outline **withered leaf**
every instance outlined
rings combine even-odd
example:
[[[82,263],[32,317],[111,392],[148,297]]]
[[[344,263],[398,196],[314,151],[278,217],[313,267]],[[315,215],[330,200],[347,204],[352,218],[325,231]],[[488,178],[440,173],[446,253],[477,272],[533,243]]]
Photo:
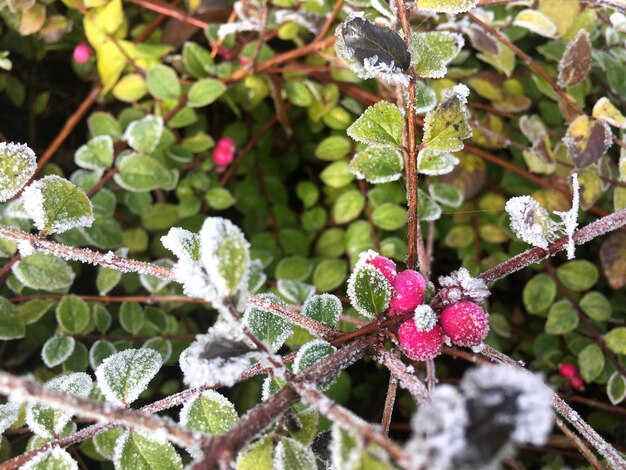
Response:
[[[346,46],[352,50],[353,57],[363,66],[373,63],[387,67],[391,70],[404,71],[409,68],[411,60],[409,51],[405,43],[398,33],[386,27],[379,27],[361,17],[355,16],[343,23],[341,33]]]
[[[558,85],[562,87],[567,88],[575,85],[584,79],[590,69],[591,65],[592,52],[589,34],[585,29],[581,29],[576,36],[568,45],[559,63]]]
[[[608,237],[602,244],[600,250],[600,258],[603,270],[608,282],[612,289],[618,289],[623,288],[626,284],[626,233],[619,231]]]
[[[594,120],[585,115],[581,115],[572,122],[569,126],[566,134],[562,140],[567,147],[577,168],[584,168],[598,161],[611,145],[612,133],[607,123],[600,120]]]

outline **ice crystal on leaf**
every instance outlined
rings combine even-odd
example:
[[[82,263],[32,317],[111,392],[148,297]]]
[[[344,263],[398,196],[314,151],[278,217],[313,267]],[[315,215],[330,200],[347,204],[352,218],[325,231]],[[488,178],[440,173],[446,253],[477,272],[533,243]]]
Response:
[[[439,283],[443,291],[445,288],[445,296],[442,296],[442,299],[446,305],[456,303],[462,300],[468,300],[477,304],[481,304],[490,294],[485,282],[479,278],[473,278],[467,269],[463,267],[458,270],[452,272],[447,276],[439,276]]]
[[[34,152],[26,144],[19,144],[2,142],[0,145],[0,202],[6,201],[15,196],[35,173],[36,165],[36,157]]]
[[[186,427],[191,430],[213,435],[220,435],[225,433],[235,425],[238,419],[238,415],[233,404],[227,398],[213,390],[206,390],[199,395],[187,401],[182,408],[180,414],[180,422]]]
[[[371,250],[368,250],[360,255],[359,259],[348,281],[347,293],[352,305],[359,313],[368,318],[372,318],[376,314],[384,312],[388,308],[392,291],[391,284],[380,270],[368,263],[378,255]]]
[[[570,260],[575,257],[575,243],[573,237],[575,231],[578,226],[578,215],[580,200],[580,187],[578,181],[578,177],[577,173],[572,173],[572,189],[573,193],[572,202],[572,208],[568,211],[555,211],[554,214],[560,217],[562,222],[562,229],[568,238],[567,251],[567,258]]]
[[[161,237],[161,242],[165,248],[172,252],[176,256],[180,259],[184,259],[192,261],[198,261],[200,258],[200,243],[199,236],[187,230],[176,227],[172,227],[167,234]]]
[[[20,410],[20,406],[14,403],[8,403],[0,406],[0,435],[7,429],[18,419]]]
[[[50,451],[40,453],[20,467],[20,470],[42,470],[46,469],[63,470],[78,470],[78,464],[70,455],[67,451],[58,446],[54,446]]]

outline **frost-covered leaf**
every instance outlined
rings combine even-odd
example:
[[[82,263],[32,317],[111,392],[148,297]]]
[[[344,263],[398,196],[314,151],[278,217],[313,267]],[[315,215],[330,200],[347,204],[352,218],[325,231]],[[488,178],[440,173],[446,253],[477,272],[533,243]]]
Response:
[[[608,98],[602,97],[594,105],[592,113],[594,118],[602,120],[615,127],[622,128],[622,129],[626,128],[626,118],[611,102]]]
[[[3,142],[0,145],[0,202],[6,201],[14,197],[30,179],[34,174],[36,167],[36,157],[34,152],[26,144],[19,144]]]
[[[547,249],[549,243],[553,238],[555,231],[555,224],[550,217],[546,209],[541,206],[537,201],[529,196],[521,196],[509,199],[505,206],[505,210],[509,214],[511,221],[511,228],[515,235],[522,240],[531,245]]]
[[[418,207],[420,216],[420,220],[427,221],[436,220],[440,217],[442,212],[441,208],[434,200],[421,190],[418,190]]]
[[[343,429],[338,425],[334,424],[331,431],[332,440],[330,448],[331,452],[331,457],[333,468],[340,468],[353,469],[358,468],[361,458],[361,445],[360,438],[356,435],[347,430]]]
[[[20,467],[20,470],[78,470],[78,465],[68,452],[60,447],[56,446],[49,451],[38,454],[26,463]]]
[[[303,372],[318,362],[336,352],[336,348],[326,341],[322,339],[316,339],[305,344],[299,349],[293,364],[293,371],[298,374]],[[331,385],[333,380],[329,379],[318,387],[322,390],[326,390]]]
[[[348,281],[348,288],[347,293],[353,307],[360,313],[367,318],[371,318],[377,314],[384,312],[388,308],[391,295],[391,285],[380,271],[371,265],[358,262]]]
[[[301,305],[315,293],[315,286],[296,280],[280,279],[277,282],[277,288],[281,296],[283,296],[287,301]]]
[[[352,69],[362,79],[377,77],[389,83],[399,83],[408,84],[409,76],[403,73],[409,68],[411,61],[411,56],[405,43],[399,34],[389,28],[376,26],[359,14],[352,14],[337,29],[336,33],[337,39],[335,46],[337,53]]]
[[[291,323],[270,311],[269,303],[273,302],[285,307],[288,305],[275,295],[271,294],[261,294],[258,296],[267,301],[267,308],[262,308],[257,305],[246,309],[243,320],[246,325],[258,339],[265,343],[272,352],[277,351],[291,335],[293,331]]]
[[[76,227],[90,227],[94,220],[92,204],[85,192],[67,180],[55,175],[49,175],[30,184],[23,192],[24,207],[29,217],[33,219],[35,225],[38,229],[47,233],[62,233]]]
[[[610,377],[607,384],[607,395],[609,399],[613,405],[617,405],[623,401],[626,397],[626,378],[618,372],[616,370]]]
[[[208,390],[186,402],[181,410],[180,417],[181,424],[190,430],[213,435],[222,435],[231,429],[236,423],[238,419],[238,415],[233,404],[224,396],[212,390]]]
[[[466,12],[472,9],[478,4],[478,0],[419,0],[419,10],[431,11],[439,13],[457,14]]]
[[[579,168],[584,168],[598,161],[606,152],[611,145],[612,137],[612,133],[607,123],[602,120],[593,120],[585,115],[581,115],[572,122],[569,126],[567,132],[562,141],[566,146],[572,156],[575,166]]]
[[[350,171],[359,179],[364,179],[368,182],[374,184],[385,183],[398,180],[402,175],[404,165],[402,153],[398,150],[393,148],[378,146],[371,146],[366,149],[356,154],[350,163]]]
[[[534,173],[547,174],[552,174],[556,168],[556,164],[550,144],[549,137],[546,135],[534,141],[531,147],[528,149],[523,150],[523,157],[530,171]]]
[[[348,135],[353,139],[359,142],[372,145],[385,145],[398,146],[402,144],[402,139],[404,119],[398,107],[386,101],[380,101],[367,109],[347,130]]]
[[[23,258],[12,266],[12,271],[22,284],[33,289],[49,291],[55,291],[68,288],[72,285],[75,275],[68,263],[61,259],[49,254],[40,253],[36,253]]]
[[[298,441],[292,438],[282,437],[276,446],[274,451],[273,462],[273,467],[277,469],[286,470],[316,470],[317,468],[315,456],[310,448],[305,446]]]
[[[20,409],[20,405],[13,403],[9,403],[0,405],[0,434],[4,433],[19,417]]]
[[[450,173],[459,162],[459,159],[454,156],[450,153],[445,151],[436,150],[428,148],[424,148],[419,153],[417,162],[418,172],[427,175],[441,175]]]
[[[248,291],[251,293],[255,293],[266,283],[267,277],[264,271],[263,263],[258,259],[253,259],[250,264],[248,279]]]
[[[343,307],[340,299],[332,294],[325,293],[320,295],[314,295],[305,302],[302,308],[301,314],[317,321],[329,327],[334,328],[343,312]]]
[[[115,445],[118,439],[124,431],[122,428],[114,428],[94,436],[93,440],[94,446],[98,453],[104,458],[112,461],[114,457]]]
[[[128,349],[110,356],[102,362],[95,372],[99,387],[107,399],[115,404],[127,405],[135,401],[146,388],[148,384],[157,373],[162,365],[162,357],[156,350],[141,348],[143,349]]]
[[[26,422],[33,432],[42,437],[47,438],[51,438],[61,433],[63,429],[70,420],[73,414],[71,410],[65,409],[54,408],[36,403],[29,403],[27,407],[26,418]],[[85,398],[89,396],[93,387],[93,383],[91,379],[87,374],[81,372],[61,376],[54,378],[46,383],[45,387],[52,390],[68,393],[80,397]]]
[[[68,295],[63,297],[56,307],[56,315],[57,321],[62,330],[70,334],[78,334],[84,331],[89,325],[91,319],[90,314],[89,307],[86,302],[76,295]]]
[[[167,187],[172,182],[173,174],[164,165],[154,158],[143,154],[135,153],[131,153],[123,156],[117,160],[117,167],[119,171],[114,175],[115,182],[128,191],[135,192],[147,192],[156,189]]]
[[[435,78],[443,78],[447,72],[447,66],[458,54],[461,50],[464,44],[463,36],[459,34],[445,31],[437,31],[433,32],[412,32],[413,61],[413,65],[416,72],[420,77]]]
[[[162,135],[164,126],[162,118],[148,115],[141,119],[133,121],[128,125],[123,138],[128,142],[129,146],[138,152],[146,154],[151,154],[156,148]]]
[[[91,170],[101,170],[110,167],[113,162],[114,156],[113,139],[108,135],[101,135],[92,138],[75,152],[74,159],[78,166]]]
[[[0,296],[0,340],[6,341],[7,340],[15,339],[24,337],[26,332],[24,318],[19,313],[15,305],[5,298]]]
[[[580,29],[577,35],[568,45],[559,63],[558,81],[558,85],[564,88],[572,87],[583,80],[587,75],[591,67],[592,49],[589,33],[584,29]]]
[[[464,200],[463,195],[459,189],[450,184],[442,182],[434,182],[429,185],[429,193],[433,200],[446,206],[456,208],[460,207]]]
[[[557,31],[557,27],[550,18],[539,11],[530,9],[526,9],[519,12],[513,22],[513,25],[527,29],[535,33],[548,38],[555,38]]]
[[[421,81],[416,81],[415,86],[415,112],[419,114],[420,113],[425,113],[433,109],[437,102],[437,98],[434,90]]]
[[[74,350],[75,346],[75,339],[71,336],[52,336],[43,345],[41,353],[42,359],[46,366],[50,368],[55,367],[61,364],[70,357]]]
[[[203,107],[212,103],[224,93],[228,88],[219,80],[206,78],[199,80],[192,85],[188,93],[188,105],[191,107]]]
[[[236,466],[236,470],[273,470],[273,464],[272,460],[273,450],[273,439],[271,436],[260,439],[244,448],[240,451],[237,457]]]
[[[471,136],[471,128],[468,121],[469,116],[466,108],[467,98],[469,94],[469,89],[464,85],[460,84],[455,86],[444,94],[443,100],[432,110],[427,113],[424,122],[424,130],[423,145],[428,149],[452,152],[461,150],[463,147],[463,140]]]
[[[188,259],[191,261],[200,261],[200,239],[198,235],[184,229],[176,227],[172,227],[166,235],[161,237],[161,242],[165,248],[172,252],[176,256],[180,259]]]
[[[182,459],[171,444],[164,440],[158,440],[137,431],[127,431],[117,439],[115,446],[113,462],[116,470],[179,470],[183,468]]]
[[[118,352],[114,344],[106,340],[96,340],[89,350],[89,363],[93,370],[96,370],[99,365],[107,358]]]

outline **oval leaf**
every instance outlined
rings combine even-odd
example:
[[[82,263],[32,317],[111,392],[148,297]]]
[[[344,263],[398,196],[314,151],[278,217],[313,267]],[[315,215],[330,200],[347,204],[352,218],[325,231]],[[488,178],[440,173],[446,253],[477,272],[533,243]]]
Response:
[[[371,184],[385,183],[398,180],[402,176],[402,172],[404,167],[403,161],[403,157],[400,151],[396,149],[385,147],[370,146],[365,150],[356,154],[350,163],[350,171],[359,179],[364,179]]]
[[[30,179],[34,175],[37,163],[35,153],[26,144],[19,144],[3,142],[0,145],[0,202],[6,201],[14,197]]]

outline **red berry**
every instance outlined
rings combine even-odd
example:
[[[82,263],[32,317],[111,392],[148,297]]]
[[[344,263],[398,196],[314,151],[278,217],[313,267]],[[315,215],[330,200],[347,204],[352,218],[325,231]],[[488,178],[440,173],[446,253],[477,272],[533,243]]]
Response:
[[[378,269],[389,282],[391,284],[393,284],[394,279],[397,275],[396,264],[390,259],[380,255],[377,255],[366,261],[366,263],[371,265]]]
[[[576,376],[574,377],[572,377],[570,381],[572,387],[578,390],[583,390],[584,388],[584,382],[580,377]]]
[[[468,301],[462,301],[445,308],[441,314],[440,319],[440,324],[444,331],[450,338],[454,344],[461,346],[478,346],[485,338],[489,330],[488,315],[480,306]]]
[[[84,41],[76,46],[73,52],[73,58],[77,63],[82,64],[88,61],[91,56],[91,49]]]
[[[426,282],[421,274],[413,270],[406,270],[401,272],[393,279],[392,284],[394,292],[390,302],[390,309],[397,312],[408,313],[414,311],[416,307],[424,301],[426,286]]]
[[[248,64],[249,63],[249,59],[245,57],[240,57],[239,60],[240,64],[244,66]]]
[[[218,141],[217,145],[213,152],[213,159],[216,165],[223,166],[230,164],[233,160],[236,147],[234,140],[228,137],[224,137]]]
[[[227,137],[223,137],[217,142],[216,146],[225,148],[232,152],[234,152],[236,148],[236,143],[233,138]]]
[[[559,369],[559,373],[565,378],[570,379],[576,376],[577,374],[577,367],[572,363],[567,362],[569,363],[564,363],[560,364]]]
[[[438,326],[434,326],[430,331],[424,332],[418,331],[414,320],[411,318],[403,323],[398,330],[398,334],[400,345],[408,357],[413,360],[420,361],[425,361],[437,357],[441,352],[444,338]]]

